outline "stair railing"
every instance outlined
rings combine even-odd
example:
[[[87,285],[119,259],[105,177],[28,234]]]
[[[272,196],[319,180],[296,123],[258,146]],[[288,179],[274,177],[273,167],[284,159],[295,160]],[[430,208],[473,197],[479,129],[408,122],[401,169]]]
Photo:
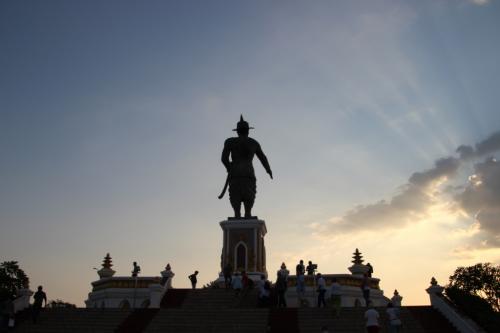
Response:
[[[168,291],[169,281],[167,281],[163,287],[161,284],[152,284],[148,286],[150,294],[150,304],[149,308],[160,308],[160,305],[163,298],[166,292]],[[172,279],[170,276],[168,280]]]
[[[458,313],[456,309],[445,300],[442,294],[444,287],[438,285],[436,280],[434,278],[431,282],[431,286],[426,289],[430,297],[431,306],[440,312],[460,333],[480,333],[485,332],[479,326],[470,319],[465,317]]]

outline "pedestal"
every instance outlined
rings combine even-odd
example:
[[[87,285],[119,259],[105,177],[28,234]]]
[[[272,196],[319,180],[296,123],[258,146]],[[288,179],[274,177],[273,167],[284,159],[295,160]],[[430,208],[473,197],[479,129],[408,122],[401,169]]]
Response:
[[[242,272],[244,269],[252,279],[260,279],[261,273],[267,276],[266,265],[266,255],[264,241],[264,237],[267,232],[265,221],[257,219],[230,219],[219,222],[223,232],[223,243],[221,259],[221,272],[227,263],[231,263],[234,271]]]

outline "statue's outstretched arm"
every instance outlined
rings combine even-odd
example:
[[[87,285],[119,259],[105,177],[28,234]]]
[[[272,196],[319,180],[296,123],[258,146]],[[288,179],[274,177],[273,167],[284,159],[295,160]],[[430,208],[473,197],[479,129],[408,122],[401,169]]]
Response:
[[[257,156],[261,162],[266,171],[270,176],[271,179],[273,179],[272,172],[268,161],[260,146],[260,144],[257,148],[256,153]]]

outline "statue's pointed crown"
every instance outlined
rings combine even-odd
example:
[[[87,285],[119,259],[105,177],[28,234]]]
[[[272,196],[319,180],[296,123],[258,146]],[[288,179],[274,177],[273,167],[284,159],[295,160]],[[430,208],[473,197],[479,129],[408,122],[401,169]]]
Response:
[[[245,121],[242,115],[240,115],[240,120],[237,124],[237,128],[232,130],[235,131],[246,129],[246,130],[250,129],[254,129],[253,127],[249,127],[249,126],[248,122]]]

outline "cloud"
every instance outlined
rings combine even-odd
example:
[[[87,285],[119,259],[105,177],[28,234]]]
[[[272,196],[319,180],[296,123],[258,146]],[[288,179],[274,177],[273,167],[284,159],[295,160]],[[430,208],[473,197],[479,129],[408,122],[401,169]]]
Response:
[[[479,225],[479,233],[475,234],[473,239],[476,245],[484,247],[500,247],[500,163],[491,157],[482,162],[474,165],[474,174],[469,179],[469,183],[465,190],[456,196],[456,201],[460,206],[470,217],[475,219]]]
[[[456,151],[460,156],[460,158],[465,159],[469,159],[484,156],[500,150],[500,131],[498,131],[489,136],[488,138],[476,144],[474,148],[470,146],[466,145],[462,145],[458,147]]]
[[[314,227],[324,233],[363,231],[379,231],[383,229],[396,229],[428,218],[438,210],[447,209],[449,214],[456,214],[470,218],[470,223],[477,223],[477,231],[467,236],[474,247],[500,247],[500,163],[490,157],[483,162],[474,164],[474,173],[466,182],[458,185],[449,183],[456,180],[460,167],[476,159],[500,150],[500,132],[495,132],[486,139],[478,143],[474,147],[462,145],[457,150],[459,157],[449,157],[438,159],[433,167],[427,170],[413,173],[408,180],[390,200],[381,200],[373,204],[359,205],[348,211],[343,216],[333,218],[326,224]]]
[[[445,179],[454,175],[457,171],[460,164],[458,159],[453,157],[449,157],[437,160],[434,167],[428,170],[414,173],[409,179],[408,183],[401,187],[399,193],[392,197],[390,201],[382,200],[376,203],[367,205],[360,205],[349,211],[341,218],[332,220],[332,227],[343,231],[365,229],[373,229],[383,227],[403,225],[416,219],[421,219],[426,217],[430,208],[436,203],[435,193]]]
[[[459,166],[459,162],[457,158],[451,157],[439,159],[435,163],[435,167],[431,169],[427,170],[423,172],[417,172],[412,175],[409,180],[409,183],[421,187],[428,187],[433,182],[444,177],[453,176],[457,170]]]
[[[491,1],[489,0],[469,0],[469,2],[471,2],[473,4],[483,6],[481,5],[486,5]]]

